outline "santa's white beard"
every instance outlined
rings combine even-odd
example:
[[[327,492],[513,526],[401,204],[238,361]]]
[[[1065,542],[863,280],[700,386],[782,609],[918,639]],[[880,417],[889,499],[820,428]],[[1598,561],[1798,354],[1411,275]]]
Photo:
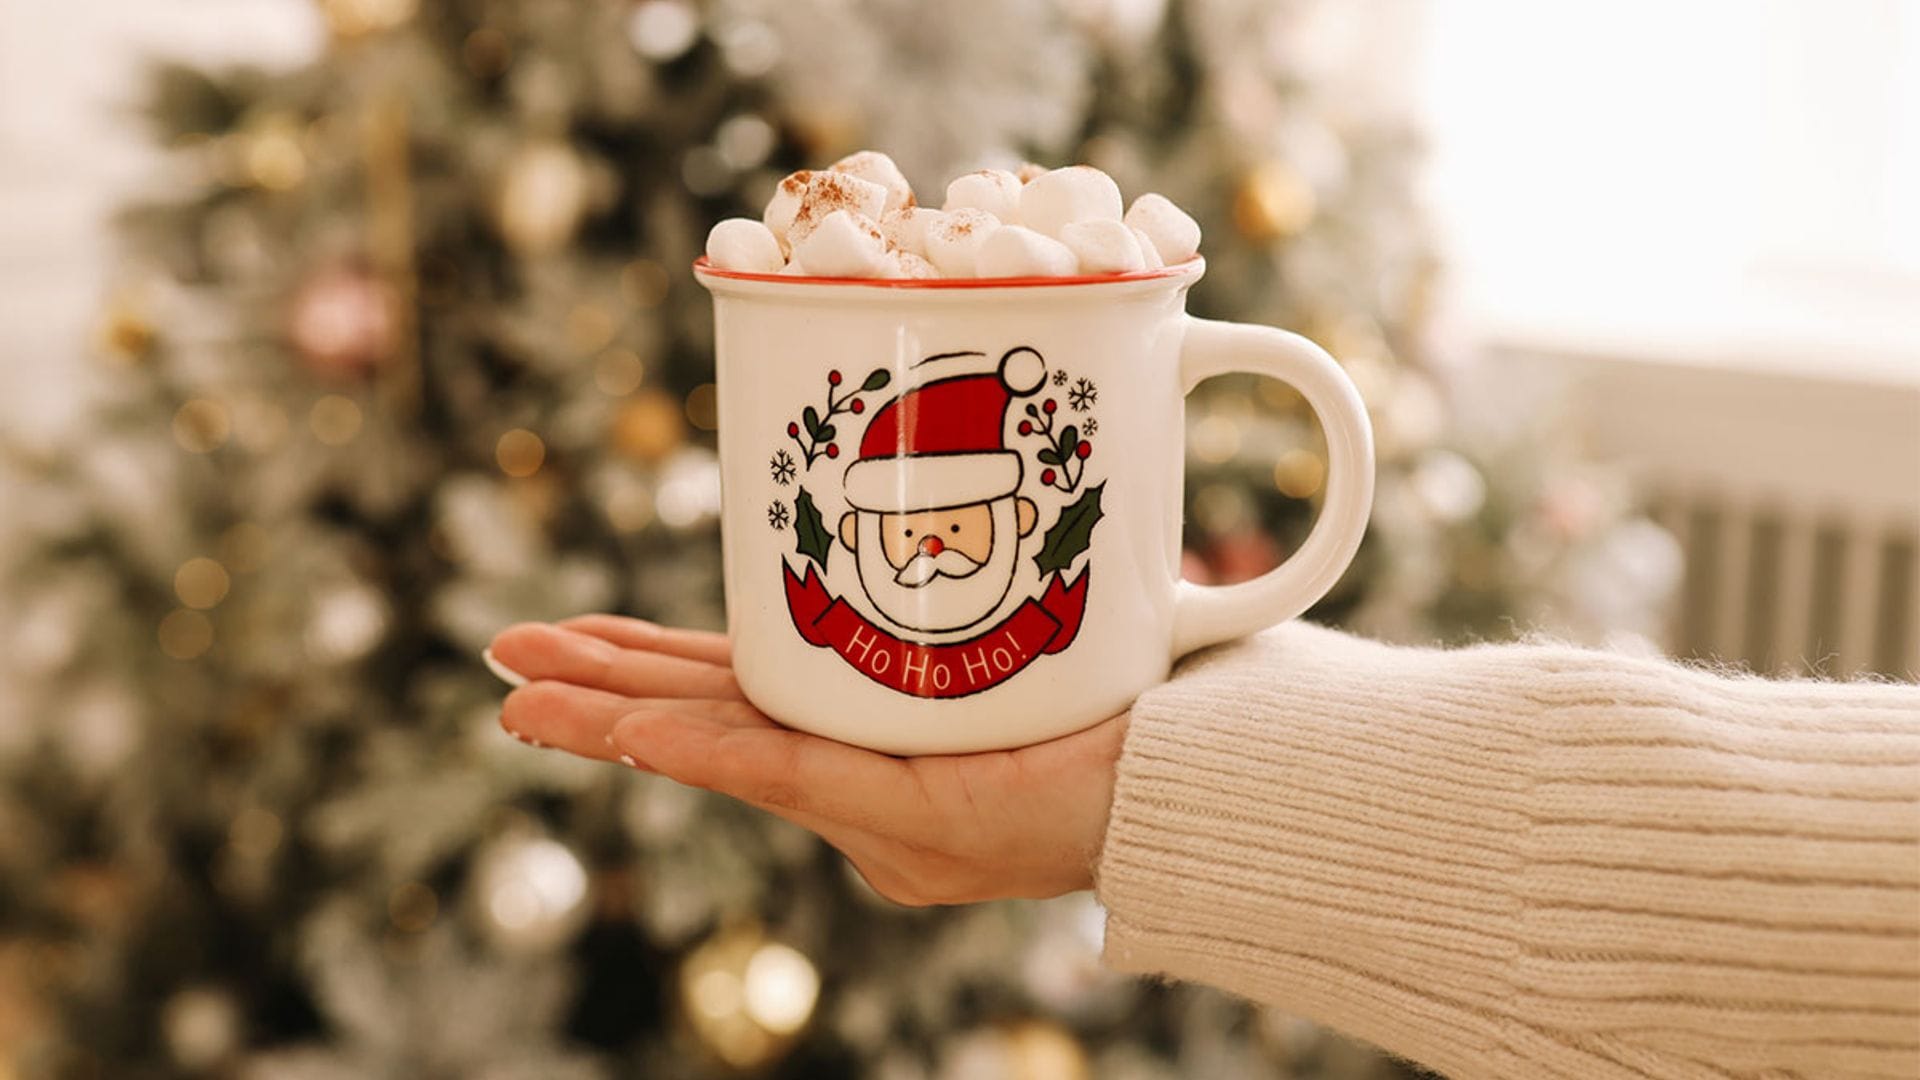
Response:
[[[915,561],[898,571],[887,562],[880,533],[878,512],[860,511],[857,520],[856,565],[866,594],[883,616],[901,627],[933,633],[964,629],[986,618],[1001,604],[1012,586],[1019,546],[1015,499],[1009,496],[991,501],[992,533],[988,559],[969,572],[959,563],[966,558],[950,550],[915,569]],[[940,571],[928,576],[929,568]],[[916,561],[929,558],[916,555]]]

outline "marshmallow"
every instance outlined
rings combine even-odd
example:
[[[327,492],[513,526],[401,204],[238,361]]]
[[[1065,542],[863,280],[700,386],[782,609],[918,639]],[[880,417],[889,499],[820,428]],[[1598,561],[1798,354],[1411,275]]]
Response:
[[[1139,243],[1143,257],[1143,270],[1150,271],[1162,269],[1166,265],[1152,241],[1147,235],[1136,228],[1129,227]]]
[[[1019,209],[1022,183],[1016,175],[1002,170],[984,169],[957,177],[947,187],[944,209],[949,211],[962,208],[975,208],[991,213],[1004,224],[1020,224]]]
[[[785,260],[776,237],[770,229],[760,221],[749,218],[731,218],[719,222],[710,230],[705,250],[710,263],[720,269],[758,273],[774,273],[782,269]]]
[[[1191,258],[1197,253],[1201,238],[1201,230],[1197,222],[1170,200],[1156,193],[1148,193],[1137,197],[1125,215],[1125,222],[1145,234],[1152,242],[1163,260],[1168,264],[1179,263]]]
[[[1080,274],[1130,273],[1145,269],[1145,257],[1134,230],[1121,222],[1102,219],[1070,223],[1064,227],[1061,240],[1077,258]]]
[[[888,193],[884,187],[848,173],[817,170],[810,175],[799,206],[786,234],[789,247],[797,250],[807,237],[825,218],[838,211],[857,213],[872,222],[881,216]]]
[[[972,207],[941,214],[927,226],[925,236],[926,256],[945,276],[953,278],[970,278],[976,276],[976,258],[983,243],[1002,226],[992,214]]]
[[[810,276],[808,270],[798,260],[789,260],[784,267],[776,272],[780,276]]]
[[[879,226],[891,247],[924,257],[926,253],[925,236],[928,226],[940,216],[940,212],[929,208],[917,207],[907,207],[902,209],[887,211],[879,220]]]
[[[848,174],[879,185],[886,189],[887,194],[883,209],[889,211],[917,205],[908,182],[893,160],[885,154],[875,151],[859,151],[841,159],[830,166],[831,171]],[[870,217],[878,218],[880,213],[870,213]]]
[[[929,279],[941,277],[938,269],[923,256],[903,250],[895,249],[887,252],[885,265],[882,276],[890,278],[913,279]]]
[[[1070,276],[1078,272],[1079,265],[1074,253],[1063,243],[1024,226],[1008,225],[993,231],[981,246],[977,256],[978,275],[983,278]]]
[[[875,223],[866,215],[846,210],[835,210],[824,217],[794,248],[794,260],[804,266],[807,274],[814,276],[850,278],[868,278],[881,276],[885,268],[887,251],[884,238]]]
[[[1049,171],[1046,167],[1032,162],[1023,162],[1015,174],[1023,185]]]
[[[1029,228],[1055,239],[1059,238],[1065,225],[1079,221],[1106,219],[1119,221],[1122,216],[1122,199],[1116,183],[1105,173],[1088,166],[1077,165],[1050,171],[1026,183],[1021,189],[1020,200],[1021,222]]]
[[[764,210],[762,217],[763,222],[774,235],[784,253],[790,249],[787,234],[799,209],[812,173],[808,170],[800,170],[790,174],[781,180]]]

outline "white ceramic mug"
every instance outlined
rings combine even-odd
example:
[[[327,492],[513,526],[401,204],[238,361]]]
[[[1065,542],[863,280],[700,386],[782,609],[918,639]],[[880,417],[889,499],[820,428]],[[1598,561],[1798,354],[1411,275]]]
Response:
[[[1346,569],[1365,532],[1375,478],[1371,430],[1357,390],[1330,356],[1309,340],[1278,329],[1197,319],[1184,314],[1184,295],[1204,271],[1200,261],[1122,277],[1062,279],[817,281],[715,270],[700,261],[696,277],[714,294],[726,603],[736,676],[745,695],[769,716],[798,729],[896,755],[967,752],[1028,745],[1082,729],[1125,709],[1184,653],[1291,619],[1322,597]],[[1306,542],[1280,567],[1246,584],[1209,588],[1180,580],[1185,394],[1203,379],[1232,371],[1270,376],[1295,386],[1322,420],[1330,455],[1325,502]]]

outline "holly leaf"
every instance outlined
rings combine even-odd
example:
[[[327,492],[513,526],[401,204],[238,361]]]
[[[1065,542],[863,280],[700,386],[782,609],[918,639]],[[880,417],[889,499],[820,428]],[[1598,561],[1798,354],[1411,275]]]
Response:
[[[803,413],[803,420],[810,439],[819,440],[820,419],[817,410],[811,406],[807,406]]]
[[[1068,425],[1061,434],[1060,445],[1064,454],[1072,454],[1076,452],[1079,441],[1079,433],[1077,427],[1073,425]]]
[[[890,383],[891,377],[890,371],[884,368],[875,370],[868,375],[861,386],[862,391],[872,392],[882,389]]]
[[[1105,481],[1084,491],[1078,500],[1061,511],[1057,521],[1045,532],[1042,548],[1034,557],[1041,576],[1065,570],[1088,548],[1093,527],[1103,516],[1101,501]]]
[[[816,435],[816,439],[821,440],[831,440],[837,436],[837,430],[834,424],[822,424],[817,430]]]
[[[1058,466],[1062,464],[1062,460],[1059,454],[1051,448],[1043,448],[1036,453],[1036,457],[1044,464]]]
[[[825,572],[834,536],[825,527],[821,515],[810,494],[801,486],[795,499],[795,519],[794,528],[798,553],[814,560]]]

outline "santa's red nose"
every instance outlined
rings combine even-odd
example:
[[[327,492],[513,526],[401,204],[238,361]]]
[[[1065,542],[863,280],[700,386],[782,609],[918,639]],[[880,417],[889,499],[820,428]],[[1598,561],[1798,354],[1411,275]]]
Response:
[[[944,542],[937,536],[929,535],[923,538],[919,546],[922,552],[931,556],[938,556],[944,551]]]

